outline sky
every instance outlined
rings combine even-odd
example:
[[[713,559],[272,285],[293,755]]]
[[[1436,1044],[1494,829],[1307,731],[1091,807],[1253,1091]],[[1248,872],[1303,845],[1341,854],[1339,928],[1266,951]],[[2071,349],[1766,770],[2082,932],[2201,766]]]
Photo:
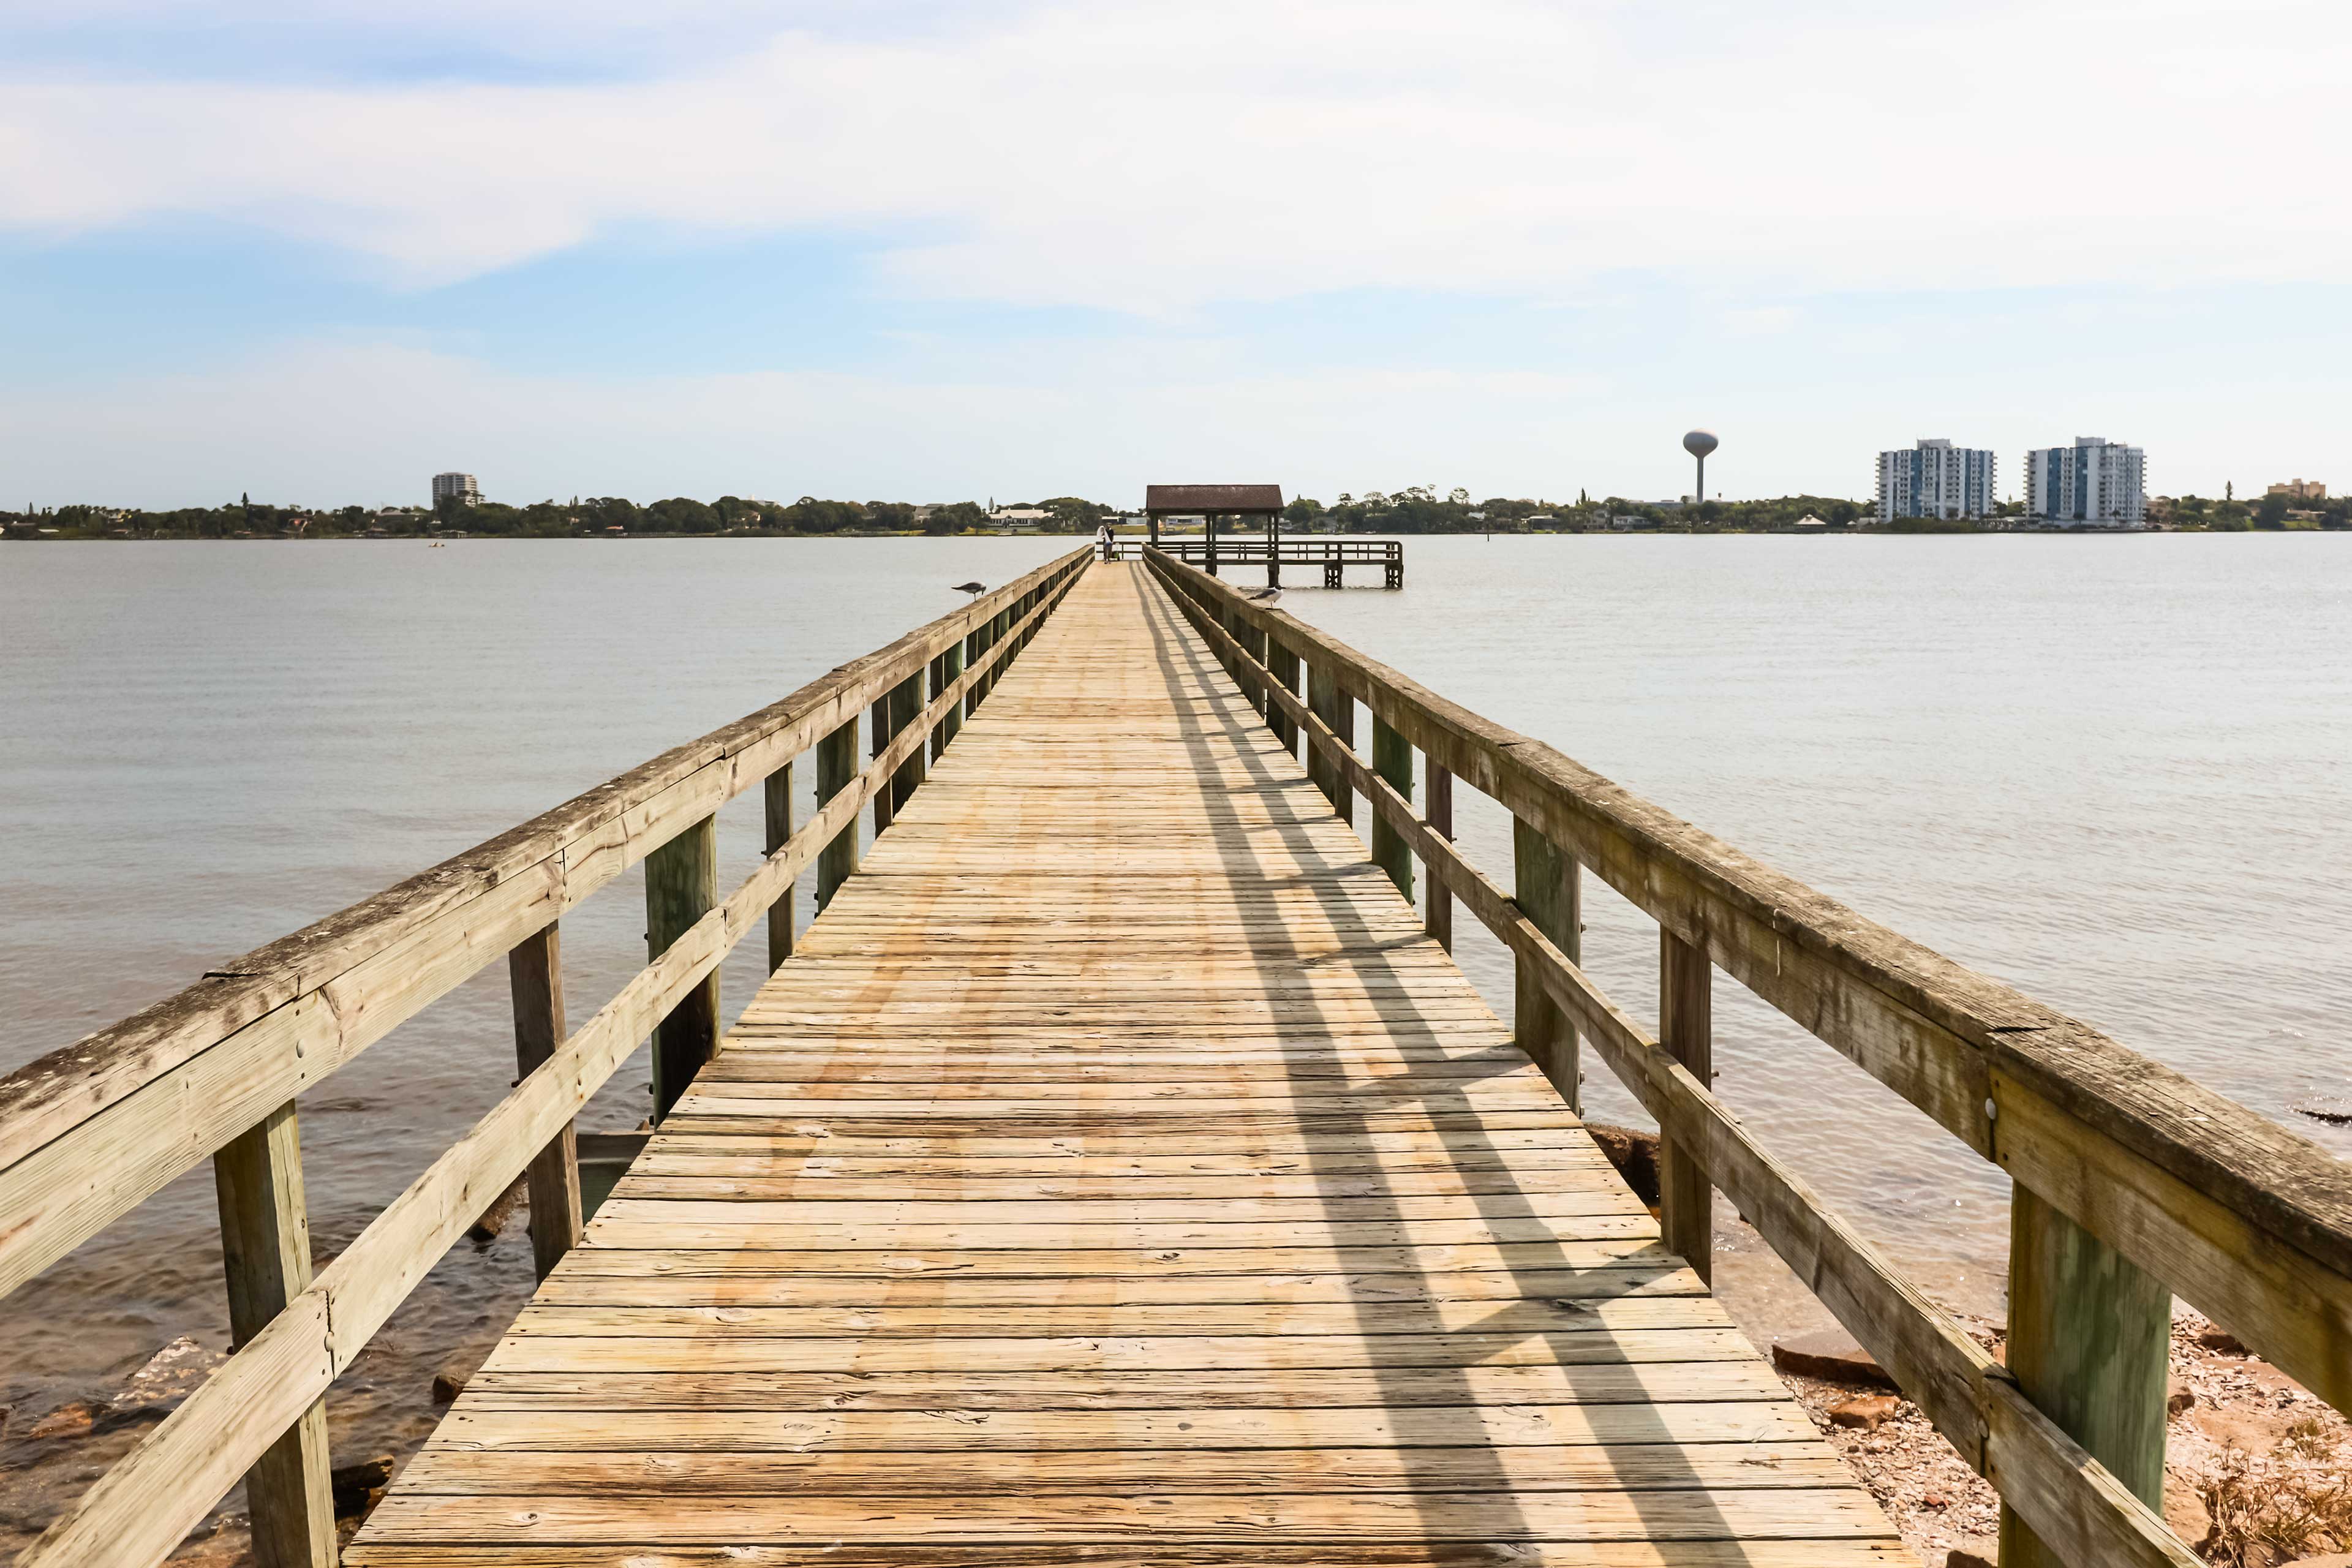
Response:
[[[2344,202],[2352,6],[2163,0],[1785,0],[1773,4],[1192,0],[1157,5],[693,0],[8,0],[0,6],[0,496],[8,504],[422,501],[432,471],[469,469],[496,500],[587,494],[1013,500],[1071,493],[1133,504],[1146,481],[1273,481],[1313,497],[1420,484],[1486,496],[1674,496],[1691,488],[1683,431],[1714,428],[1711,492],[1868,496],[1876,450],[1934,436],[1996,450],[2001,494],[2015,494],[2026,449],[2093,433],[2146,447],[2152,490],[2213,495],[2296,476],[2346,482],[2346,368],[2352,343],[2352,216]]]

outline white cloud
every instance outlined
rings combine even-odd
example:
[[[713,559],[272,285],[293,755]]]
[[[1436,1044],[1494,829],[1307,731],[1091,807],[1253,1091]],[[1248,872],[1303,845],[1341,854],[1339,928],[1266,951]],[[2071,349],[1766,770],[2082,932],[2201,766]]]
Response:
[[[1506,0],[1277,5],[1207,0],[1180,6],[1029,8],[887,39],[807,29],[646,79],[567,85],[309,85],[90,78],[0,82],[0,223],[37,234],[74,233],[194,213],[344,248],[410,283],[432,284],[551,253],[628,226],[716,235],[793,229],[868,236],[889,287],[934,297],[1176,312],[1207,302],[1364,287],[1546,293],[1619,268],[1730,272],[1800,289],[2347,277],[2352,232],[2325,199],[2346,140],[2331,78],[2352,31],[2342,6],[1968,5],[1757,16],[1699,5],[1559,7]],[[698,14],[745,26],[747,8],[713,1]]]
[[[531,375],[401,344],[328,342],[289,346],[238,364],[0,394],[9,479],[26,493],[153,506],[207,504],[239,493],[312,506],[394,500],[420,493],[429,474],[453,466],[478,472],[493,499],[523,502],[551,494],[824,496],[920,500],[1072,491],[1130,500],[1143,473],[1265,473],[1294,485],[1361,486],[1360,454],[1380,453],[1380,483],[1415,483],[1436,472],[1525,470],[1573,438],[1572,420],[1608,389],[1599,377],[1534,373],[1427,371],[1251,373],[1220,362],[1134,376],[1134,345],[1101,344],[1049,373],[908,382],[861,374],[786,372],[615,376]]]

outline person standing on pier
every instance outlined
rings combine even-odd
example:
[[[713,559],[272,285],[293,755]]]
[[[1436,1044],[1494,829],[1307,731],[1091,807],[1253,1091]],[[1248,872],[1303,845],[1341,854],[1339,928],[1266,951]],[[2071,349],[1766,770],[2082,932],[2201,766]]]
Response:
[[[1112,531],[1107,520],[1098,524],[1096,539],[1097,559],[1108,562],[1113,559],[1114,540]]]

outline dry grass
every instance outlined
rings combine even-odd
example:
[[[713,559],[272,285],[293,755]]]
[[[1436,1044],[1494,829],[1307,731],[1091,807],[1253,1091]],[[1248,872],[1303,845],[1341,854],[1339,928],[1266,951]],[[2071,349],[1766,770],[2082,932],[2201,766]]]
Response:
[[[2232,1568],[2270,1568],[2299,1558],[2352,1549],[2352,1476],[2338,1468],[2315,1472],[2298,1466],[2279,1466],[2231,1447],[2207,1475],[2199,1489],[2212,1521],[2212,1532],[2201,1548],[2208,1561]],[[2326,1427],[2316,1420],[2297,1423],[2279,1447],[2293,1458],[2311,1458],[2327,1451]]]

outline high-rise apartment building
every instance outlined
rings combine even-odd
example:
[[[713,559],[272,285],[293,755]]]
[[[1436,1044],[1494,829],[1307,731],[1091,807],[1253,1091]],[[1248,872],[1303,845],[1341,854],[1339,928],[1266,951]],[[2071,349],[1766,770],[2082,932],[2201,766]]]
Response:
[[[2109,442],[2099,437],[2077,437],[2072,447],[2032,449],[2028,456],[2027,514],[2030,519],[2059,528],[2138,529],[2146,524],[2145,458],[2142,448]]]
[[[453,500],[459,504],[469,506],[478,504],[483,500],[475,475],[455,471],[437,474],[432,479],[432,497],[435,509],[438,510],[445,500]]]
[[[1881,522],[1909,517],[1953,520],[1990,516],[1994,503],[1994,455],[1990,450],[1956,447],[1946,438],[1920,438],[1913,448],[1881,451],[1878,459],[1877,513]]]

